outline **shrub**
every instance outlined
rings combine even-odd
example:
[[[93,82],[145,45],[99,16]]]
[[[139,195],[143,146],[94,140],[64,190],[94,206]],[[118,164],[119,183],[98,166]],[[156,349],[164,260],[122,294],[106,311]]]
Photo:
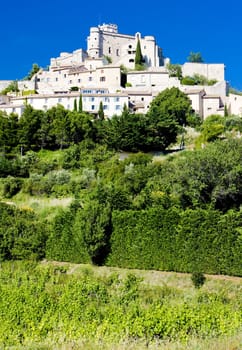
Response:
[[[191,279],[193,283],[194,287],[198,289],[198,288],[202,287],[202,286],[205,282],[206,278],[203,273],[199,272],[193,272],[191,278]]]
[[[5,179],[3,189],[3,196],[6,198],[10,198],[12,197],[20,191],[22,186],[22,182],[21,179],[16,178],[11,176],[9,176]]]

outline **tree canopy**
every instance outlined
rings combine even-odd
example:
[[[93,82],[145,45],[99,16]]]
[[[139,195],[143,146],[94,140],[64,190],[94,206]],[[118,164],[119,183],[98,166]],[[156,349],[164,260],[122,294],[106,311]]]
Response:
[[[190,101],[186,94],[181,91],[178,88],[174,87],[170,89],[167,88],[156,96],[151,102],[148,114],[149,117],[157,120],[171,120],[181,126],[186,124],[188,115],[190,114],[192,109]]]
[[[198,63],[203,63],[204,61],[200,52],[190,52],[190,53],[187,59],[189,61],[187,62]]]

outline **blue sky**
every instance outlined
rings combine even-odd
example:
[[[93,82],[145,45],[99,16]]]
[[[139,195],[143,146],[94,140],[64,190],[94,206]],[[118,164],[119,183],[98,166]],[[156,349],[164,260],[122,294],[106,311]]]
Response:
[[[242,4],[241,0],[227,2],[219,0],[205,0],[198,2],[187,0],[160,1],[156,0],[152,2],[123,0],[116,2],[110,0],[100,1],[95,0],[89,1],[74,0],[70,1],[56,0],[34,2],[33,0],[14,0],[1,2],[0,15],[1,49],[0,54],[0,80],[9,79],[20,79],[27,75],[34,62],[43,67],[48,65],[51,57],[58,57],[61,51],[71,52],[79,48],[86,49],[86,39],[89,34],[89,27],[105,23],[116,23],[120,33],[133,35],[139,31],[142,36],[151,35],[155,36],[157,44],[163,48],[164,55],[170,58],[172,63],[178,63],[183,64],[191,51],[200,52],[206,63],[222,63],[226,64],[225,77],[232,87],[242,90],[242,61],[241,16]]]

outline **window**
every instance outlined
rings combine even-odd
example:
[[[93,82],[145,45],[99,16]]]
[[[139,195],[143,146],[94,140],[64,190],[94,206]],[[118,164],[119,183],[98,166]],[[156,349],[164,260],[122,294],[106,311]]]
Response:
[[[71,85],[72,81],[72,80],[70,80],[69,82]]]
[[[100,81],[102,82],[106,81],[106,78],[104,77],[100,77]]]
[[[115,110],[120,110],[121,108],[121,106],[120,105],[116,105],[115,108]]]
[[[92,105],[91,108],[91,110],[95,110],[95,105]]]
[[[141,101],[144,101],[144,97],[141,97]]]
[[[134,59],[129,59],[129,62],[132,63],[134,62]]]
[[[81,79],[78,79],[78,83],[82,82],[81,81]]]
[[[92,81],[92,77],[88,77],[88,81]]]
[[[57,83],[58,79],[57,76],[55,80]]]
[[[61,103],[62,102],[62,98],[58,98],[58,103]]]
[[[94,100],[95,102],[95,98],[93,97],[89,97],[89,101],[93,102]]]
[[[86,89],[82,91],[84,94],[88,94],[92,93],[92,91],[87,89],[86,91]]]
[[[108,48],[108,53],[111,54],[111,47]]]
[[[120,98],[119,97],[115,97],[115,102],[119,102],[120,100]]]
[[[119,56],[119,49],[116,49],[116,56]]]
[[[64,78],[68,77],[66,76],[68,75],[64,74]]]
[[[104,100],[105,102],[109,102],[109,98],[107,97],[105,97]]]
[[[108,105],[103,105],[103,110],[108,110]]]

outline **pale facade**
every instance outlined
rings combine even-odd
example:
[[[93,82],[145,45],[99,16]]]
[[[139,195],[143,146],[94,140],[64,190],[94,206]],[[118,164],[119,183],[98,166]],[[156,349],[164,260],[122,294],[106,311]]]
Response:
[[[127,73],[127,81],[128,85],[132,87],[134,89],[146,89],[144,90],[150,89],[156,91],[161,91],[167,88],[173,87],[177,87],[180,88],[180,82],[178,78],[170,77],[169,78],[169,73],[167,69],[164,67],[158,67],[160,68],[155,68],[143,71],[131,71]]]
[[[26,105],[31,105],[34,109],[47,111],[47,110],[60,104],[67,110],[73,110],[74,108],[75,100],[78,107],[80,92],[74,92],[65,94],[62,93],[58,94],[52,94],[21,96],[12,98],[4,104],[0,104],[0,111],[4,111],[8,113],[16,113],[21,116]],[[82,107],[83,111],[96,115],[100,107],[102,101],[104,114],[106,118],[110,118],[114,115],[121,115],[125,105],[128,106],[129,102],[127,93],[109,93],[108,89],[96,88],[86,88],[81,91],[82,101]]]
[[[242,117],[242,96],[237,94],[229,94],[228,98],[227,99],[227,103],[228,111],[232,114],[237,115]]]
[[[151,91],[139,90],[141,91],[135,90],[131,90],[131,88],[127,89],[127,90],[129,102],[129,106],[130,110],[136,113],[146,114],[148,112],[151,101],[153,100],[154,96]]]
[[[187,76],[192,76],[195,74],[201,75],[205,77],[209,80],[225,81],[225,65],[223,64],[214,64],[200,63],[196,63],[186,62],[182,67],[182,74],[184,77]]]
[[[84,87],[94,87],[99,86],[104,88],[108,88],[109,90],[114,92],[119,89],[120,89],[121,77],[120,67],[116,66],[103,65],[99,62],[103,61],[99,59],[93,62],[95,60],[87,60],[88,64],[76,67],[69,66],[67,67],[61,67],[51,68],[51,70],[47,71],[42,70],[36,74],[35,79],[38,93],[49,93],[68,92],[74,87],[80,89]]]
[[[220,97],[221,96],[211,95],[206,95],[204,96],[203,97],[203,119],[205,119],[209,116],[213,114],[224,116],[224,105]]]
[[[57,67],[73,65],[78,65],[82,64],[87,57],[87,53],[83,49],[79,49],[74,51],[71,53],[65,52],[61,52],[59,57],[55,58],[51,58],[50,62],[50,66],[53,67]]]
[[[118,33],[118,27],[114,24],[104,24],[97,27],[91,27],[89,36],[87,39],[87,52],[90,57],[99,58],[104,56],[109,57],[112,63],[124,66],[133,70],[137,43],[139,39],[140,42],[142,55],[145,61],[146,67],[156,67],[163,66],[168,60],[163,57],[161,48],[158,47],[153,36],[148,36],[142,37],[140,33],[136,33],[134,36]]]
[[[202,120],[204,117],[204,109],[203,111],[204,106],[203,102],[203,98],[206,94],[204,90],[198,90],[200,89],[195,90],[191,90],[187,89],[187,90],[182,91],[185,92],[189,99],[190,99],[192,107],[195,113],[201,117]]]

